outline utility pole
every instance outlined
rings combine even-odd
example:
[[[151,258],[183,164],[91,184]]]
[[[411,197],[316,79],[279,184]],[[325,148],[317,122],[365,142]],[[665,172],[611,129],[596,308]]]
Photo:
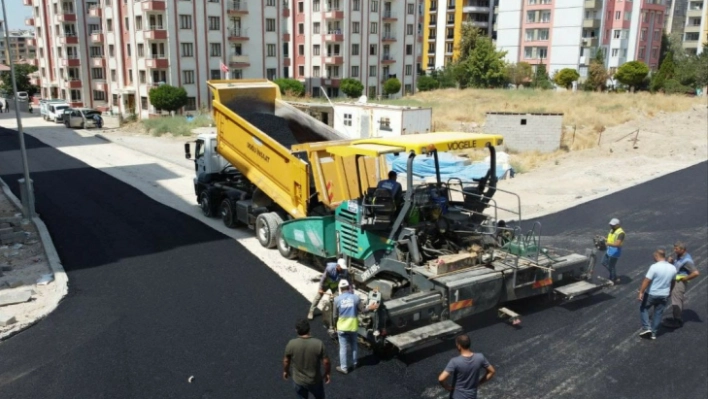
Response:
[[[9,53],[9,30],[7,24],[7,16],[5,0],[2,0],[3,21],[5,37],[5,45],[10,66],[10,71],[13,89],[14,100],[15,104],[15,109],[22,161],[23,165],[24,183],[24,189],[21,181],[20,184],[22,196],[23,210],[23,214],[26,219],[30,219],[36,216],[35,209],[35,204],[33,186],[30,177],[25,143],[20,112],[17,102],[17,84],[15,74],[15,64]]]

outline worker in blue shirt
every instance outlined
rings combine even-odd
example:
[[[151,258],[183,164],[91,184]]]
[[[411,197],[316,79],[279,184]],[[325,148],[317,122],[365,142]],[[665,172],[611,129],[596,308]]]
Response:
[[[337,292],[339,282],[343,279],[349,281],[348,267],[345,259],[341,258],[335,263],[328,263],[320,280],[318,291],[312,302],[308,315],[308,319],[312,320],[314,316],[314,311],[326,291],[330,290],[333,295]]]
[[[382,188],[391,191],[392,198],[398,203],[399,197],[402,193],[402,188],[401,184],[397,182],[397,173],[393,170],[388,173],[388,179],[379,181],[377,188],[378,189]]]

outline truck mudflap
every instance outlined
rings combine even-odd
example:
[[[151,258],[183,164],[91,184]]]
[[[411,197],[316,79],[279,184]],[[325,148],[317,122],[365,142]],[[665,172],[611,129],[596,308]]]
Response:
[[[568,300],[580,295],[590,294],[600,290],[605,287],[603,285],[599,285],[588,282],[583,280],[584,281],[580,281],[555,288],[554,291],[557,294]]]
[[[386,341],[398,348],[401,351],[417,346],[432,340],[453,334],[457,334],[462,332],[462,327],[453,321],[449,320],[439,322],[425,326],[400,334],[387,337]]]

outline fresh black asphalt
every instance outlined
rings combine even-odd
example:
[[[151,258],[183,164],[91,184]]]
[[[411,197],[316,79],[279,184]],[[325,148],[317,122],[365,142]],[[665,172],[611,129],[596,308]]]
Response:
[[[241,245],[192,218],[156,202],[135,189],[28,136],[29,160],[37,196],[37,209],[49,229],[69,277],[70,293],[53,314],[34,326],[0,344],[0,398],[293,398],[290,382],[280,380],[283,347],[294,334],[293,321],[305,314],[308,302]],[[466,323],[475,350],[485,353],[498,370],[497,377],[479,392],[485,398],[705,398],[708,393],[708,302],[706,285],[708,164],[704,163],[542,219],[545,244],[581,251],[591,245],[592,235],[605,233],[609,218],[620,217],[629,237],[619,267],[624,283],[592,296],[553,306],[541,299],[509,306],[523,316],[520,330],[497,321],[493,315],[483,315]],[[662,333],[655,342],[636,337],[639,326],[636,292],[655,247],[670,245],[675,239],[684,239],[703,273],[692,285],[684,329]],[[448,341],[393,360],[377,360],[363,350],[362,368],[347,376],[335,375],[327,389],[329,398],[445,398],[435,387],[437,375],[455,352]],[[22,170],[15,131],[1,129],[0,134],[0,176],[15,190]],[[324,339],[324,332],[313,322],[314,334]],[[337,358],[336,346],[327,340],[331,356]],[[607,275],[598,264],[597,274]]]

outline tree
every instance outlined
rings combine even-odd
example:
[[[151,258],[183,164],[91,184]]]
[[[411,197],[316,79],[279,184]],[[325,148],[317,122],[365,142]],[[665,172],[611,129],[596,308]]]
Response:
[[[30,97],[38,91],[37,87],[30,83],[30,74],[36,72],[38,68],[29,64],[16,64],[14,65],[17,88],[18,92],[26,91]],[[3,86],[8,96],[14,96],[12,81],[12,76],[10,71],[2,72],[0,78]]]
[[[569,90],[572,88],[573,82],[577,81],[580,77],[579,73],[575,69],[569,68],[564,68],[556,73],[554,77],[554,82],[558,85],[564,87]]]
[[[608,76],[608,74],[604,64],[605,60],[603,49],[600,48],[596,51],[595,55],[591,61],[588,70],[588,77],[585,82],[585,89],[600,91],[605,89]]]
[[[484,36],[481,31],[470,23],[463,23],[461,30],[461,36],[460,43],[456,49],[458,52],[458,57],[450,69],[451,75],[457,83],[460,89],[468,87],[470,80],[470,73],[467,67],[466,62],[476,47],[479,38]],[[442,83],[441,87],[449,87]]]
[[[532,86],[539,89],[546,90],[553,88],[552,83],[550,81],[546,67],[546,65],[542,62],[537,65],[536,71],[533,78]]]
[[[506,66],[506,75],[507,81],[516,86],[531,82],[533,74],[533,69],[531,65],[525,62],[520,62],[515,64],[510,64]]]
[[[702,52],[697,58],[697,65],[698,65],[696,73],[696,85],[701,88],[708,86],[708,43],[704,43]]]
[[[640,61],[630,61],[620,66],[615,74],[615,78],[621,83],[629,86],[632,91],[638,86],[643,83],[649,72],[649,69],[647,65]]]
[[[442,68],[437,69],[431,72],[431,77],[437,80],[439,88],[454,88],[458,86],[456,68],[456,64],[447,65]]]
[[[364,88],[363,84],[359,80],[351,78],[346,78],[341,81],[340,87],[341,91],[351,98],[357,98],[361,96],[363,92]]]
[[[149,98],[150,102],[157,110],[174,111],[178,110],[186,105],[188,96],[186,90],[182,87],[176,87],[164,84],[152,89],[149,92]]]
[[[419,76],[416,84],[419,91],[430,91],[439,88],[438,81],[434,78],[430,76]]]
[[[391,78],[387,80],[386,80],[383,86],[383,88],[384,94],[391,95],[395,94],[399,92],[401,88],[401,82],[396,78]]]
[[[504,59],[506,51],[497,51],[495,46],[490,38],[486,37],[481,37],[477,39],[476,45],[465,62],[466,67],[469,75],[469,86],[481,88],[499,87],[505,82],[505,69],[506,65]]]
[[[660,65],[659,71],[652,76],[651,83],[650,87],[652,91],[657,91],[663,89],[666,81],[674,78],[676,66],[673,60],[673,54],[670,50],[664,58]]]
[[[273,81],[280,87],[281,94],[299,97],[305,94],[305,88],[302,82],[299,81],[299,80],[287,78],[281,78]]]

